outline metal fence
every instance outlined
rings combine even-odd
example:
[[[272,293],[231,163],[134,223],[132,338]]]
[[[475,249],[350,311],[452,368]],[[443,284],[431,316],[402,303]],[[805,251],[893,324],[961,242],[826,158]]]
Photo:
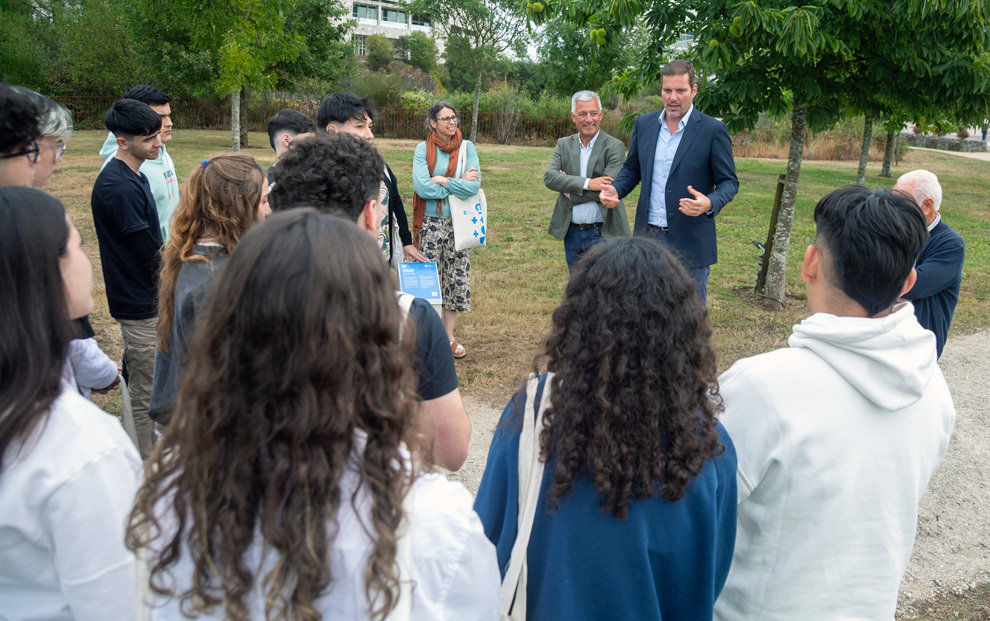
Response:
[[[553,146],[559,137],[574,133],[575,128],[569,116],[506,114],[481,111],[478,120],[478,142],[536,146]],[[173,120],[177,128],[230,130],[230,111],[229,100],[212,97],[172,100]],[[284,107],[297,109],[315,120],[320,100],[281,94],[269,94],[251,98],[246,108],[248,129],[252,131],[266,131],[267,120]],[[376,136],[383,138],[421,140],[425,138],[425,110],[389,107],[378,108],[374,127]],[[733,135],[734,153],[740,157],[758,157],[787,158],[790,131],[758,129],[751,132],[741,132]],[[843,132],[823,132],[808,135],[804,156],[809,159],[858,160],[862,135]],[[96,96],[54,97],[72,112],[75,126],[81,129],[103,129],[103,114],[117,98]],[[602,123],[603,130],[628,144],[630,134],[620,128],[620,113],[607,114]],[[883,158],[883,136],[874,136],[870,159]],[[461,111],[461,129],[466,136],[469,132],[471,111]]]
[[[573,133],[575,129],[569,116],[507,115],[483,111],[479,113],[478,126],[479,142],[525,145],[553,145],[559,137]],[[230,112],[229,101],[217,98],[208,97],[172,100],[173,121],[177,128],[224,130],[230,128]],[[423,140],[425,136],[426,110],[389,107],[381,107],[376,110],[375,135],[384,138]],[[316,120],[319,100],[300,98],[265,97],[247,102],[247,126],[250,131],[265,131],[268,119],[284,107],[296,109]],[[103,129],[103,115],[117,98],[100,96],[64,96],[54,98],[72,112],[75,126],[80,129]],[[608,133],[627,139],[619,129],[617,118],[607,118],[603,126]],[[471,111],[461,112],[462,131],[467,134],[470,128]]]

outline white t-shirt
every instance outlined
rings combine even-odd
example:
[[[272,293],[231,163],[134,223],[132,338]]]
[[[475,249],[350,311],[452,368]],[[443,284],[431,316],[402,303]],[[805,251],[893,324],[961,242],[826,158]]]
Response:
[[[473,510],[471,495],[459,484],[434,473],[421,475],[414,484],[405,505],[412,507],[409,515],[412,561],[412,598],[410,616],[411,620],[497,621],[499,617],[499,599],[500,577],[494,547],[485,535],[480,520]],[[354,469],[349,469],[340,480],[342,502],[338,516],[339,530],[329,552],[332,581],[327,591],[315,601],[314,606],[325,619],[368,619],[364,572],[372,541],[368,533],[373,531],[368,516],[370,504],[365,491],[358,495],[358,512],[349,501],[360,478]],[[255,585],[245,601],[252,619],[264,619],[264,596],[260,581],[276,562],[274,553],[264,554],[260,532],[256,530],[256,543],[247,551],[245,563],[255,574]],[[151,618],[155,620],[182,620],[179,601],[152,594]],[[169,571],[169,578],[180,593],[189,587],[194,566],[184,551],[183,556]],[[198,617],[204,620],[224,619],[222,602],[211,614]],[[164,532],[174,530],[174,519],[166,513],[162,518]],[[164,509],[170,503],[159,503]]]
[[[89,620],[130,619],[134,612],[134,558],[124,545],[125,526],[141,476],[141,459],[116,418],[106,413],[65,385],[46,419],[15,457],[16,446],[8,448],[0,475],[0,618],[7,620]]]

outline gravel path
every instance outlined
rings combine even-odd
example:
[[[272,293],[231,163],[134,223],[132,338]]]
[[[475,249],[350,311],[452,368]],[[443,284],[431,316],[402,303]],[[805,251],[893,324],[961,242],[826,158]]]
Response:
[[[957,413],[956,424],[947,454],[931,482],[920,507],[918,531],[912,558],[901,586],[899,605],[902,619],[912,618],[911,603],[952,592],[958,592],[979,582],[990,582],[990,330],[974,334],[948,338],[940,363],[951,390]]]
[[[912,604],[951,592],[959,592],[978,583],[990,581],[990,330],[966,336],[950,336],[940,361],[943,372],[951,389],[957,413],[955,430],[946,456],[931,482],[920,507],[918,531],[912,558],[901,586],[898,619],[914,618]],[[492,433],[501,411],[465,395],[464,402],[473,424],[472,438],[467,461],[460,471],[451,477],[461,481],[472,493],[476,492],[483,470]]]

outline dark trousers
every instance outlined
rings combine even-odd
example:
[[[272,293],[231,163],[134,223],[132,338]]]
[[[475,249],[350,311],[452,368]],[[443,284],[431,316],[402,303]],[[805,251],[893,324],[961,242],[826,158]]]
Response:
[[[572,223],[569,227],[566,235],[564,241],[565,258],[568,266],[569,272],[572,273],[578,261],[583,253],[595,244],[605,241],[601,234],[602,223],[598,223],[590,226],[586,225],[577,225]],[[583,226],[587,228],[580,228]]]
[[[692,267],[684,266],[693,282],[697,292],[703,304],[706,305],[707,293],[707,281],[710,274],[710,266],[696,267]],[[670,247],[668,238],[669,230],[665,227],[658,227],[654,225],[647,225],[645,236],[653,238]]]

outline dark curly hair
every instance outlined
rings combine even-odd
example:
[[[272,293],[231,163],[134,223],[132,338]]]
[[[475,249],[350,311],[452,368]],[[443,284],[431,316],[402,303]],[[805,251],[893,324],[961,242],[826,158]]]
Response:
[[[22,150],[28,146],[41,135],[40,125],[42,112],[40,105],[32,98],[8,84],[0,83],[0,154],[14,153]]]
[[[414,444],[414,379],[398,332],[401,318],[388,269],[369,234],[351,223],[304,208],[276,215],[248,232],[230,256],[197,330],[171,424],[149,460],[125,538],[131,551],[150,546],[150,589],[159,594],[180,598],[183,613],[192,617],[221,605],[226,619],[247,619],[246,599],[256,583],[263,589],[266,619],[319,620],[314,602],[335,580],[328,562],[337,531],[337,514],[342,504],[341,479],[349,467],[359,472],[361,496],[349,500],[365,521],[373,542],[363,575],[372,619],[382,620],[398,602],[397,529],[404,515],[402,502],[412,483],[421,446]],[[258,532],[278,561],[271,573],[256,577],[244,559]],[[194,566],[190,589],[177,593],[169,573],[183,556]],[[414,458],[403,468],[402,443],[410,447]]]
[[[322,212],[340,216],[351,221],[357,220],[367,202],[378,197],[385,166],[383,158],[371,144],[361,139],[342,132],[320,134],[297,141],[272,169],[273,183],[268,200],[273,211],[281,211],[302,206],[315,207]]]
[[[638,237],[608,240],[585,252],[566,288],[565,299],[552,315],[552,331],[545,341],[544,352],[533,361],[537,371],[542,360],[547,358],[547,370],[555,373],[551,382],[551,402],[540,437],[542,460],[555,463],[548,501],[552,510],[585,471],[601,496],[600,510],[622,520],[628,513],[631,498],[643,499],[659,492],[670,501],[680,500],[689,481],[699,473],[707,460],[724,452],[716,428],[716,415],[722,408],[717,382],[716,358],[710,342],[711,331],[704,308],[686,271],[668,250],[652,239]]]

